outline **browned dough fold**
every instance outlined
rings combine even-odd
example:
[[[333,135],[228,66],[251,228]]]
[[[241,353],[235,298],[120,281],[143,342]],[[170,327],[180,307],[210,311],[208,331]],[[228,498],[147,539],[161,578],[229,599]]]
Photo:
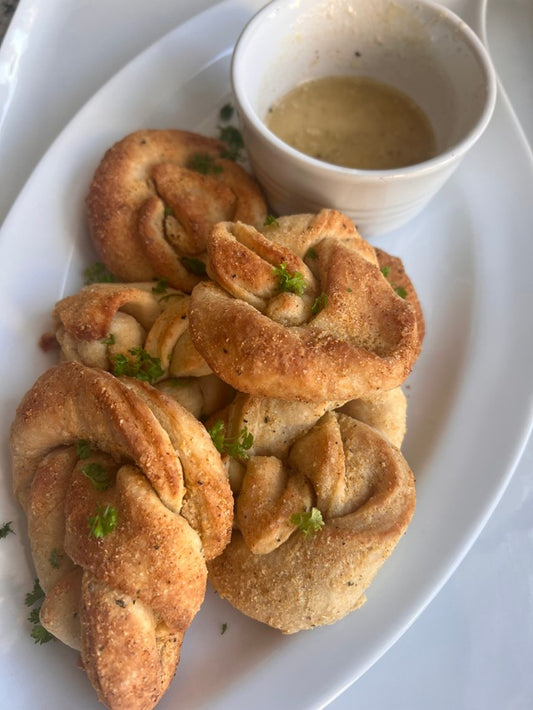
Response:
[[[221,556],[209,563],[209,578],[217,592],[239,610],[255,619],[288,633],[333,623],[364,603],[366,590],[404,533],[414,513],[415,495],[413,475],[401,453],[373,428],[348,416],[329,411],[305,433],[295,439],[285,456],[266,455],[249,457],[236,501],[235,528],[230,543]],[[322,528],[305,536],[294,524],[292,515],[317,508],[325,522]]]
[[[83,665],[101,701],[113,710],[149,710],[158,702],[174,675],[185,633],[204,599],[207,574],[206,562],[221,553],[230,538],[234,504],[222,462],[205,428],[184,408],[149,385],[131,378],[117,378],[106,372],[69,361],[45,372],[24,396],[16,412],[10,435],[15,495],[26,512],[33,559],[46,598],[41,609],[41,622],[57,637],[80,651]],[[100,537],[90,533],[96,513],[108,510],[116,516],[116,526]]]
[[[375,251],[359,234],[351,221],[339,212],[323,209],[318,215],[301,215],[280,218],[275,229],[265,228],[263,234],[242,222],[217,224],[212,231],[208,243],[208,272],[212,281],[199,283],[191,293],[190,328],[193,342],[214,372],[239,391],[262,396],[316,402],[328,400],[346,401],[397,387],[406,379],[420,351],[420,338],[415,307],[398,293],[382,272]],[[302,275],[303,294],[281,291],[276,268]]]
[[[226,158],[227,146],[220,141],[187,130],[138,130],[116,142],[104,155],[94,175],[87,198],[88,221],[93,242],[102,261],[120,281],[145,281],[166,277],[175,288],[189,292],[202,276],[190,265],[204,260],[207,237],[212,226],[219,221],[238,219],[257,226],[263,225],[266,215],[266,205],[258,184],[240,165]]]

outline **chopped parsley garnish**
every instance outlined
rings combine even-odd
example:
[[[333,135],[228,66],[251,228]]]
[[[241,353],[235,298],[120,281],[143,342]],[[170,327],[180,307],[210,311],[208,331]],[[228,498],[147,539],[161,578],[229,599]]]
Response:
[[[174,216],[174,212],[172,208],[168,205],[165,205],[164,210],[164,215],[165,217],[170,216]]]
[[[290,523],[296,526],[303,534],[305,538],[321,530],[324,525],[324,521],[320,510],[313,506],[310,511],[304,511],[293,514],[290,518]]]
[[[166,293],[167,290],[169,285],[169,281],[168,278],[164,277],[159,279],[154,287],[152,287],[152,292],[156,294],[159,294]]]
[[[226,622],[225,622],[221,624],[221,628],[220,632],[222,636],[227,630],[228,626]]]
[[[44,592],[41,587],[38,579],[34,579],[34,585],[32,591],[25,595],[25,604],[29,607],[34,605],[43,601],[45,596]]]
[[[31,611],[27,618],[32,625],[31,635],[35,643],[43,644],[53,639],[55,637],[43,627],[40,621],[40,609],[45,597],[45,595],[39,583],[39,579],[35,579],[32,591],[25,596],[25,604],[29,607],[35,607]]]
[[[183,256],[181,259],[182,263],[187,271],[195,275],[202,276],[206,276],[206,265],[201,259]]]
[[[407,297],[407,293],[406,289],[402,286],[391,282],[391,286],[396,293],[402,298],[404,299]],[[381,271],[385,278],[389,277],[391,269],[388,265],[381,267]]]
[[[102,262],[95,262],[94,264],[86,268],[83,273],[85,284],[88,285],[94,283],[103,283],[116,282],[116,278],[107,268]]]
[[[111,333],[105,337],[101,339],[100,343],[107,345],[113,345],[115,342],[115,338],[114,334]]]
[[[274,267],[273,270],[278,279],[278,291],[295,293],[300,296],[305,292],[305,280],[303,274],[297,271],[290,273],[287,268],[287,264],[283,261],[279,267]]]
[[[242,135],[239,129],[230,125],[228,126],[219,126],[219,139],[226,144],[227,150],[223,155],[223,157],[236,161],[240,158],[240,152],[244,147]]]
[[[267,216],[264,222],[264,226],[268,226],[272,225],[277,226],[279,227],[279,223],[277,219],[272,215],[267,215]]]
[[[407,292],[405,288],[401,286],[393,286],[393,287],[395,291],[401,298],[405,299],[407,296]]]
[[[328,302],[328,297],[326,293],[322,292],[315,300],[311,308],[311,312],[315,315],[321,311],[327,306]]]
[[[90,445],[89,441],[85,440],[78,440],[75,446],[78,457],[83,460],[89,458],[90,454],[91,454]]]
[[[62,558],[62,554],[58,552],[56,548],[53,548],[50,555],[49,560],[50,564],[53,568],[58,569],[60,565],[60,559]]]
[[[34,642],[41,645],[54,639],[54,637],[40,622],[40,608],[33,608],[27,618],[32,625],[32,629],[30,633],[31,638],[33,638]]]
[[[12,521],[11,521],[4,523],[0,528],[0,539],[6,538],[8,534],[15,534],[14,531],[11,526],[12,525]]]
[[[189,161],[187,167],[190,169],[205,175],[210,174],[218,174],[223,171],[223,167],[219,164],[215,162],[215,158],[211,155],[207,153],[199,153],[192,156]]]
[[[107,490],[111,484],[111,479],[108,471],[100,464],[96,462],[90,462],[81,469],[82,474],[89,478],[95,490],[100,491]]]
[[[109,505],[103,506],[98,504],[95,512],[93,516],[89,516],[88,521],[89,531],[89,535],[96,538],[102,538],[112,532],[116,527],[118,520],[118,515],[116,509]]]
[[[130,376],[152,384],[164,375],[164,371],[158,358],[151,356],[143,349],[139,347],[135,347],[128,351],[130,357],[119,352],[111,357],[112,373],[116,376]]]
[[[220,110],[219,114],[220,120],[226,122],[230,120],[233,116],[234,112],[234,108],[231,103],[226,103]]]
[[[249,457],[247,452],[253,445],[253,434],[249,432],[246,426],[243,427],[237,436],[229,437],[225,435],[225,425],[222,420],[218,420],[208,431],[215,446],[220,454],[227,454],[235,458],[246,460]]]
[[[30,613],[27,618],[30,623],[35,624],[39,624],[40,622],[39,611],[40,613],[40,607],[35,607],[37,608],[32,609]]]

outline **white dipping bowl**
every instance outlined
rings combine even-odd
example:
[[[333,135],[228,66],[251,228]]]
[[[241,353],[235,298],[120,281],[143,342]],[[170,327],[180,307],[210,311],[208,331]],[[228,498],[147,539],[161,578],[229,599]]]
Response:
[[[481,136],[491,117],[496,100],[496,78],[487,51],[475,33],[454,13],[430,0],[274,0],[256,14],[240,34],[232,59],[231,80],[245,145],[253,172],[263,188],[271,209],[278,215],[317,211],[324,207],[337,209],[352,218],[365,238],[381,234],[403,225],[420,211],[450,176],[466,153]],[[407,94],[422,108],[432,125],[437,145],[437,157],[406,167],[384,170],[361,170],[336,166],[308,156],[286,144],[267,128],[264,121],[270,106],[290,90],[305,81],[333,75],[363,75],[391,85]]]

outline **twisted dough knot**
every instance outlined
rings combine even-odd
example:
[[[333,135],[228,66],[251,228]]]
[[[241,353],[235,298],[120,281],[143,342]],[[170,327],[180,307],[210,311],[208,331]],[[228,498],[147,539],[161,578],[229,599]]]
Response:
[[[211,427],[221,421],[224,426],[224,431],[229,440],[237,440],[241,432],[245,430],[251,433],[253,438],[252,445],[246,452],[246,456],[273,456],[284,459],[295,438],[305,432],[318,421],[323,414],[336,406],[335,402],[322,402],[318,403],[296,402],[274,398],[267,398],[237,393],[228,406],[212,415],[206,426]],[[225,465],[232,490],[237,495],[240,491],[247,461],[224,454],[222,458]]]
[[[280,218],[277,226],[264,228],[264,235],[251,226],[238,223],[219,223],[213,228],[208,243],[208,273],[213,281],[199,283],[191,293],[190,325],[192,341],[214,372],[239,391],[263,396],[305,401],[350,400],[399,386],[408,375],[420,351],[420,337],[415,309],[407,299],[398,294],[382,272],[375,251],[360,236],[348,218],[332,210],[323,210],[318,214]],[[279,270],[299,275],[300,293],[280,291]]]
[[[235,518],[236,526],[230,543],[221,556],[209,563],[209,579],[218,593],[245,614],[288,633],[332,623],[365,602],[365,591],[405,531],[414,513],[415,492],[412,474],[402,454],[372,427],[340,413],[327,412],[312,428],[294,441],[285,457],[257,456],[250,458],[236,502]],[[307,537],[296,527],[293,515],[313,508],[320,510],[324,526]]]
[[[63,363],[42,375],[21,401],[10,433],[15,494],[27,515],[34,562],[46,598],[40,612],[43,625],[64,642],[80,650],[82,662],[102,702],[114,709],[149,709],[155,705],[170,683],[177,665],[183,636],[204,599],[207,572],[205,562],[219,554],[228,542],[232,521],[232,496],[219,455],[204,427],[187,411],[145,383],[128,378],[118,379],[109,374],[74,363]]]
[[[346,403],[328,402],[301,402],[255,396],[238,393],[227,406],[213,414],[207,421],[208,429],[222,423],[225,436],[230,441],[238,441],[243,431],[252,434],[251,446],[245,451],[244,459],[223,453],[222,457],[234,495],[239,497],[249,457],[269,457],[279,460],[285,460],[295,440],[314,426],[327,412],[336,411],[366,424],[375,429],[393,445],[400,449],[406,432],[407,400],[400,387],[389,391],[380,392],[367,398],[352,400]]]
[[[189,292],[201,278],[191,266],[191,260],[203,259],[207,236],[213,224],[223,220],[241,220],[254,225],[262,225],[266,216],[266,205],[256,181],[238,164],[225,158],[227,147],[220,141],[194,133],[176,130],[141,130],[126,136],[107,151],[96,171],[87,198],[88,216],[92,239],[103,262],[121,281],[146,281],[167,276],[172,286]]]
[[[158,368],[151,382],[188,409],[198,418],[224,406],[234,391],[217,378],[194,346],[189,334],[188,319],[190,296],[156,282],[142,283],[102,283],[84,287],[77,293],[58,302],[54,309],[55,335],[60,346],[62,359],[77,361],[91,367],[114,371],[117,356],[133,360],[140,349],[156,362]]]

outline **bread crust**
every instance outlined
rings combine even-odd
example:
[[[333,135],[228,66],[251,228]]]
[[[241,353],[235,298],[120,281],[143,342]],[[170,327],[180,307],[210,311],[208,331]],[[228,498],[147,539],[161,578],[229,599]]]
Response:
[[[250,459],[236,503],[236,525],[231,542],[222,555],[209,564],[209,579],[217,592],[239,610],[257,620],[288,633],[333,623],[365,602],[366,590],[404,533],[414,513],[415,495],[413,475],[402,454],[374,429],[343,414],[328,412],[305,434],[295,440],[285,460],[267,456]],[[325,526],[306,537],[291,521],[292,514],[308,510],[314,505],[322,515]]]
[[[378,392],[366,398],[362,398],[349,401],[339,408],[339,411],[353,418],[363,422],[374,428],[382,434],[395,446],[400,450],[407,431],[407,399],[401,387],[397,387],[391,390]]]
[[[390,254],[384,250],[376,247],[375,251],[381,271],[385,276],[397,293],[413,306],[415,312],[419,342],[419,352],[421,351],[423,342],[425,335],[425,320],[421,303],[417,292],[405,269],[402,260],[398,257]]]
[[[188,411],[146,383],[130,378],[116,378],[109,373],[69,361],[46,371],[22,398],[12,426],[10,440],[15,494],[26,513],[34,561],[46,597],[41,609],[41,623],[66,643],[80,649],[82,662],[101,701],[114,710],[147,710],[157,703],[174,675],[184,635],[204,599],[207,575],[206,562],[220,553],[229,541],[233,516],[233,499],[222,462],[204,426]],[[104,535],[91,534],[95,513],[113,510],[116,525]],[[52,553],[59,563],[50,570]],[[104,479],[90,478],[95,469]]]
[[[138,283],[100,283],[86,286],[76,293],[60,300],[55,306],[53,312],[55,336],[60,347],[61,360],[80,362],[88,366],[115,372],[114,361],[118,357],[134,360],[134,352],[144,351],[160,368],[160,376],[151,380],[152,384],[187,408],[198,418],[209,415],[216,409],[222,408],[233,397],[233,390],[214,375],[191,341],[188,324],[190,296],[158,282]]]
[[[188,269],[184,258],[202,259],[208,233],[214,223],[229,219],[241,219],[252,224],[262,225],[266,216],[266,204],[256,181],[238,164],[223,157],[227,151],[225,143],[190,131],[147,129],[130,133],[107,150],[96,170],[86,199],[89,227],[94,245],[103,263],[122,281],[145,281],[166,277],[177,288],[188,291],[202,278]],[[199,155],[208,161],[205,175],[191,166]]]
[[[193,342],[214,372],[239,391],[262,396],[306,401],[349,400],[399,386],[407,377],[421,349],[415,310],[409,301],[398,294],[382,273],[375,252],[345,216],[332,210],[322,210],[319,214],[281,218],[278,232],[267,231],[279,241],[273,241],[253,228],[239,223],[220,223],[213,228],[208,244],[208,271],[212,281],[199,283],[191,293],[190,326]],[[305,289],[302,295],[280,292],[274,277],[275,269],[288,264],[288,271],[302,273]],[[321,309],[313,310],[317,297],[323,297]],[[298,230],[292,229],[291,218],[297,222]]]

